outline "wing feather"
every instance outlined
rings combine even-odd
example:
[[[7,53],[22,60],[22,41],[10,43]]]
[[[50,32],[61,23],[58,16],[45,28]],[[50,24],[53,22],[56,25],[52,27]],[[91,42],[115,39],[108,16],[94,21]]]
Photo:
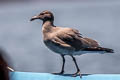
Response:
[[[52,39],[53,39],[53,41],[64,47],[65,45],[65,47],[68,46],[72,48],[74,48],[74,50],[81,50],[79,49],[83,46],[82,45],[80,38],[82,37],[78,30],[73,29],[69,28],[64,28],[56,32],[56,36],[55,34]]]
[[[83,47],[100,47],[100,46],[97,41],[94,40],[89,38],[81,38],[82,44],[83,42]]]
[[[96,41],[89,38],[83,38],[79,32],[80,31],[70,28],[63,28],[55,33],[57,34],[53,36],[52,41],[53,42],[57,45],[58,45],[65,48],[69,48],[73,49],[77,51],[84,48],[91,47],[99,47],[99,45]]]

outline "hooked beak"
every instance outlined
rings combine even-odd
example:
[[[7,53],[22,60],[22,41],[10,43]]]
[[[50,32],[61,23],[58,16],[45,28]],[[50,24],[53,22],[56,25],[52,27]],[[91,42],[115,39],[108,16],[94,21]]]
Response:
[[[40,19],[39,18],[38,16],[34,16],[29,20],[32,21],[36,19]]]

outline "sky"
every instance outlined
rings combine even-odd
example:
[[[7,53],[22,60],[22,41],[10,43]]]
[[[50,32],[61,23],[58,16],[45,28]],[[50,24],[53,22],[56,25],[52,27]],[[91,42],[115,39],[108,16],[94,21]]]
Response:
[[[120,73],[120,53],[119,49],[120,47],[119,42],[120,38],[119,33],[120,35],[120,22],[120,1],[117,0],[113,1],[114,0],[109,1],[107,0],[103,1],[92,0],[92,2],[88,1],[78,2],[68,2],[66,1],[65,3],[61,1],[61,3],[57,2],[53,3],[49,2],[46,0],[46,2],[38,1],[34,2],[32,1],[28,3],[24,2],[20,3],[21,2],[14,3],[8,2],[1,3],[0,8],[0,46],[6,51],[10,58],[12,67],[17,71],[34,72],[50,72],[48,73],[58,72],[61,70],[62,62],[62,60],[58,53],[56,54],[48,49],[44,44],[42,39],[43,39],[41,28],[42,26],[42,21],[36,20],[38,21],[31,22],[29,21],[31,17],[37,14],[38,14],[44,10],[49,10],[53,13],[55,17],[55,21],[54,23],[56,26],[69,27],[73,28],[78,29],[83,36],[86,37],[92,38],[98,41],[101,45],[101,46],[111,48],[115,50],[115,54],[86,54],[79,56],[75,56],[76,58],[82,73],[87,73],[91,74],[98,73]],[[72,57],[66,56],[65,74],[66,73],[72,73],[76,71],[74,64],[71,58]],[[7,61],[9,62],[8,58]]]

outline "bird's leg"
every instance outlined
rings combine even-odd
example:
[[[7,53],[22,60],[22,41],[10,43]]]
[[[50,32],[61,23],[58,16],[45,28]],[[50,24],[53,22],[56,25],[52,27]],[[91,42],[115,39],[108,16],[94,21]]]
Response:
[[[80,70],[77,64],[75,57],[74,58],[71,54],[71,56],[74,62],[77,69],[77,72],[72,75],[75,76],[80,75],[80,78],[82,78],[82,76],[80,72]]]
[[[65,60],[64,55],[61,55],[63,62],[62,69],[60,73],[63,74],[64,72]]]
[[[61,55],[63,62],[62,68],[61,72],[57,73],[53,73],[56,74],[63,74],[64,73],[64,69],[65,61],[64,55]]]

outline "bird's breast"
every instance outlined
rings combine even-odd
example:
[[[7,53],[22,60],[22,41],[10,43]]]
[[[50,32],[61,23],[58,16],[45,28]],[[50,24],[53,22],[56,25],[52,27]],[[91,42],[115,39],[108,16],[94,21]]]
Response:
[[[68,55],[72,53],[74,51],[71,51],[67,49],[63,48],[60,46],[55,44],[51,41],[49,40],[45,40],[44,42],[47,47],[54,52],[60,54]]]

